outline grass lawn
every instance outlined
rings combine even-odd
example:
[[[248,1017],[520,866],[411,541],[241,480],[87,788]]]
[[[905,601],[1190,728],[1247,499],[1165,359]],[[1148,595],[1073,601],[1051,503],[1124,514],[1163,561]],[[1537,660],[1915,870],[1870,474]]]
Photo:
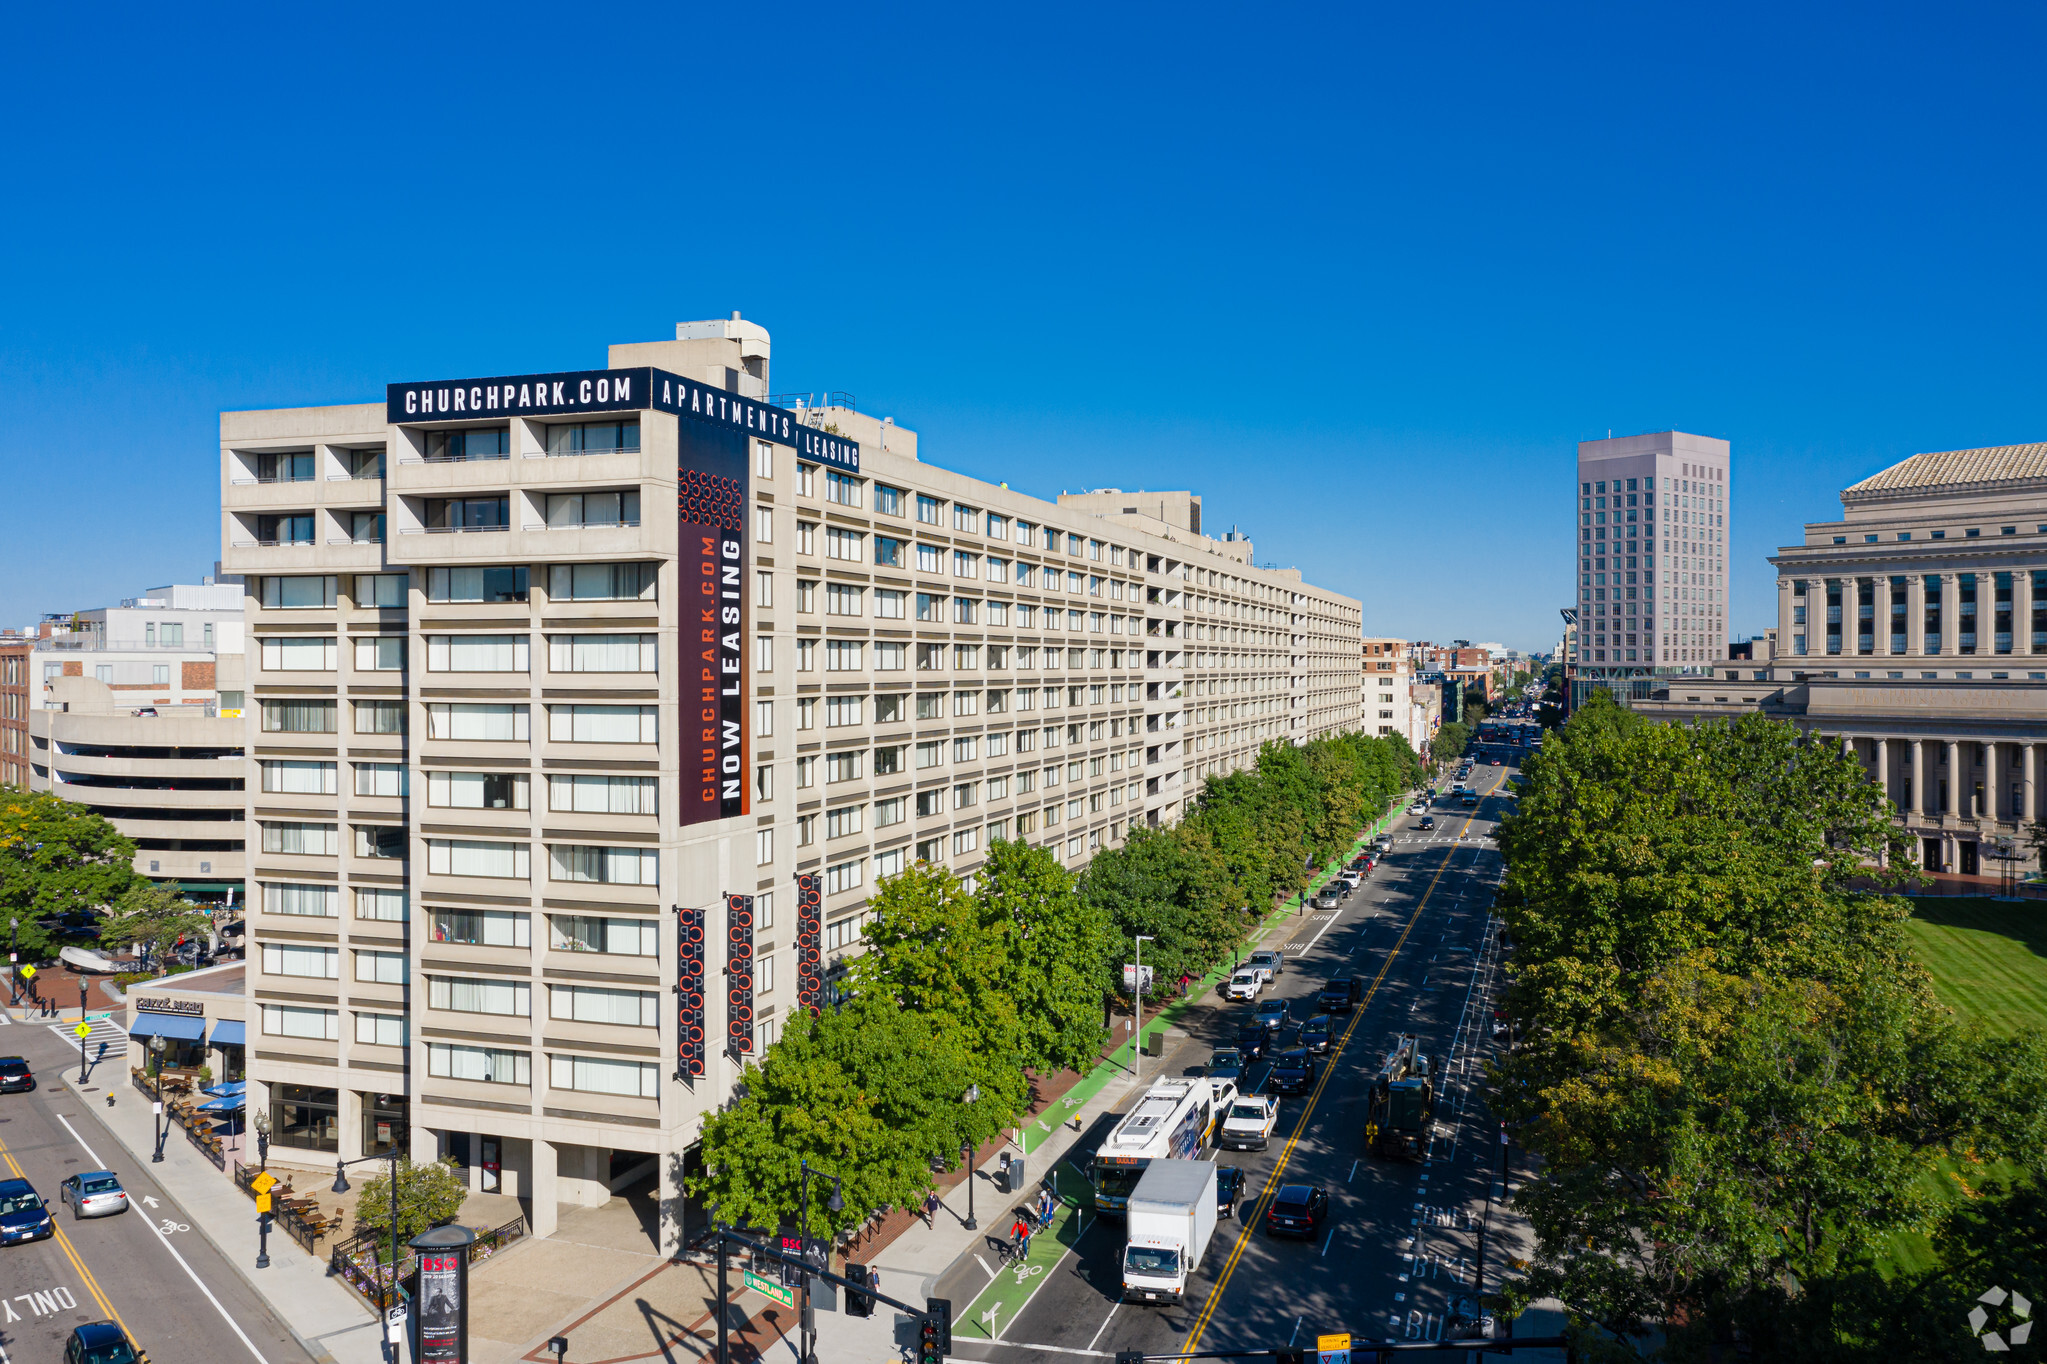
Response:
[[[1938,996],[1965,1018],[1981,1019],[1991,1029],[2006,1033],[2027,1026],[2047,1029],[2047,904],[2028,902],[2014,903],[1981,898],[1913,897],[1914,915],[1908,926],[1921,960],[1932,975]]]

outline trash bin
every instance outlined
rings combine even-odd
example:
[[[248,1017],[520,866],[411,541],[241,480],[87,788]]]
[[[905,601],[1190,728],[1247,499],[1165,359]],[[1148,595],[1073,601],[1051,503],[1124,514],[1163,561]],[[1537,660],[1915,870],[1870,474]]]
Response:
[[[1022,1192],[1027,1182],[1026,1162],[1023,1156],[1011,1155],[1006,1158],[1004,1167],[1005,1175],[1004,1180],[1005,1192],[1013,1195]]]

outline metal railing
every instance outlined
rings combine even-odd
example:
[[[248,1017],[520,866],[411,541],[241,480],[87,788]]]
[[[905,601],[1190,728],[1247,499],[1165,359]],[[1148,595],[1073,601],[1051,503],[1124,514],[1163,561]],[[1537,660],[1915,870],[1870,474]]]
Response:
[[[390,1242],[388,1232],[370,1230],[334,1243],[329,1254],[330,1271],[369,1306],[381,1313],[410,1295],[406,1286],[416,1272],[416,1255],[402,1245],[396,1265],[386,1264],[378,1252]],[[470,1264],[477,1265],[531,1233],[523,1213],[505,1224],[477,1233],[470,1251]]]
[[[508,532],[513,528],[508,524],[476,526],[453,526],[401,528],[400,533],[408,535],[421,533],[434,534],[459,533]]]
[[[769,396],[769,403],[774,406],[789,408],[839,407],[857,411],[855,395],[845,391],[830,390],[822,392],[786,393]]]

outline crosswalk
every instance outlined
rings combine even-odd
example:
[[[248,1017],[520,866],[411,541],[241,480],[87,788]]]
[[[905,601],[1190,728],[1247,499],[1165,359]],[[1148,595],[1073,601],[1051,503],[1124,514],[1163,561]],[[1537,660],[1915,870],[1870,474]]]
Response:
[[[126,1030],[109,1015],[88,1015],[89,1030],[85,1038],[88,1054],[94,1054],[103,1043],[110,1054],[117,1052],[125,1057],[128,1038]],[[51,1033],[70,1045],[75,1045],[78,1040],[75,1030],[76,1019],[70,1021],[45,1025]]]

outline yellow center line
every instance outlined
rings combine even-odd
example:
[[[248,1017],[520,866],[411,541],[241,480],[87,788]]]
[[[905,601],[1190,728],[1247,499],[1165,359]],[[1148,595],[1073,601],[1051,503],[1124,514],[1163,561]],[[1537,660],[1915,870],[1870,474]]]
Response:
[[[1208,1324],[1220,1306],[1226,1287],[1266,1210],[1295,1149],[1307,1129],[1324,1090],[1336,1069],[1336,1063],[1371,1003],[1377,991],[1459,848],[1451,847],[1393,947],[1388,954],[1339,1041],[1333,1046],[1329,1059],[1300,1116],[1293,1133],[1286,1142],[1249,1215],[1240,1225],[1240,1232],[1208,1298],[1182,1347],[1182,1353],[1194,1353]],[[1467,819],[1458,836],[1463,837],[1478,816],[1476,812]],[[1485,794],[1497,792],[1500,781]]]
[[[102,1311],[118,1324],[131,1342],[136,1339],[97,1281],[79,1253],[58,1224],[56,1216],[52,1214],[51,1218],[55,1241],[80,1275],[85,1286]],[[4,1142],[0,1140],[0,1157],[14,1177],[26,1180],[25,1174]]]

